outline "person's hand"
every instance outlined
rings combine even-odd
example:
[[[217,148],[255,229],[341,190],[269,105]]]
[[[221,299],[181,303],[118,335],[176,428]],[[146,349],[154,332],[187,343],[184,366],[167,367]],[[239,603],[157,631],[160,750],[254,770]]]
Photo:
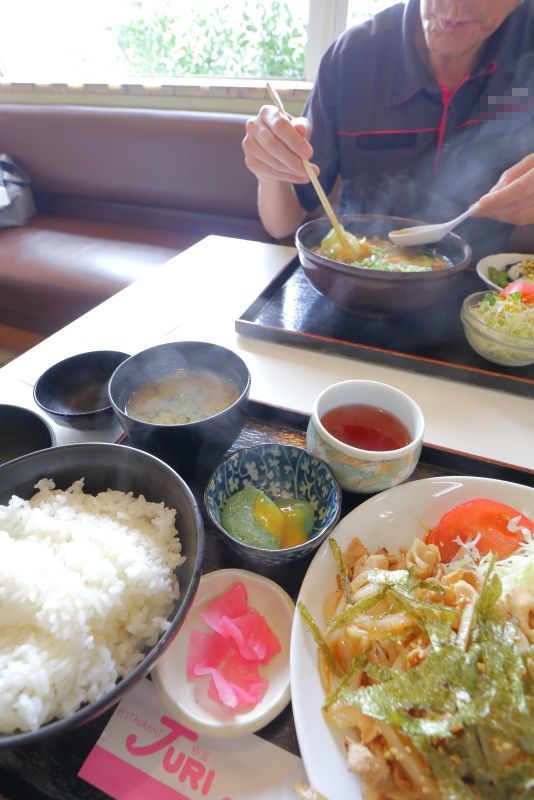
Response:
[[[246,165],[259,180],[282,181],[292,183],[308,183],[309,179],[302,164],[302,159],[310,159],[314,152],[308,140],[311,132],[308,121],[304,118],[290,119],[279,112],[274,106],[265,105],[260,110],[257,116],[248,120],[246,126],[246,135],[242,143]],[[319,169],[315,164],[311,167],[318,175]]]
[[[487,194],[480,198],[480,210],[476,216],[483,216],[518,226],[534,224],[534,152],[504,172],[497,183]]]

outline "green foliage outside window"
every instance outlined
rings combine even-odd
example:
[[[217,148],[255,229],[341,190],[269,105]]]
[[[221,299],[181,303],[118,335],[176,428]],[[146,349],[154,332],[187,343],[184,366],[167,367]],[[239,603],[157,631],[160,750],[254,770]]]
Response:
[[[304,75],[304,56],[306,36],[305,21],[296,17],[286,2],[258,2],[247,0],[238,16],[229,3],[209,12],[155,13],[118,26],[118,43],[130,67],[130,74],[138,76],[217,76],[254,78],[277,77],[302,79]]]

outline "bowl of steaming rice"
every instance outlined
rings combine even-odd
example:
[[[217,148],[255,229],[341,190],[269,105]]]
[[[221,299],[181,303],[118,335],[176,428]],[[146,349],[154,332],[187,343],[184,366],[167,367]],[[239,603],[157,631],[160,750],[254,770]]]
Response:
[[[178,633],[198,587],[204,544],[204,531],[197,503],[185,482],[168,465],[146,452],[116,444],[78,443],[29,454],[0,466],[0,749],[38,740],[88,722],[116,703],[126,691],[147,674]]]

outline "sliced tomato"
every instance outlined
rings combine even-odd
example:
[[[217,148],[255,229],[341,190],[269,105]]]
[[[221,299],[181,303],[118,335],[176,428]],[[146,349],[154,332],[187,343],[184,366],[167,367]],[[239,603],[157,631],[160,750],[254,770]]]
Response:
[[[511,294],[516,293],[520,293],[523,302],[528,305],[534,304],[534,284],[521,280],[517,280],[507,285],[501,292],[502,296],[507,297]]]
[[[534,522],[512,507],[490,499],[478,498],[458,505],[444,514],[435,527],[430,530],[426,538],[426,543],[438,545],[443,562],[449,563],[460,549],[459,539],[465,543],[474,541],[478,538],[476,546],[481,556],[493,551],[498,558],[504,558],[513,553],[524,539],[524,533],[517,528],[525,528],[534,534]],[[509,522],[517,519],[516,523],[510,526],[513,530],[509,530]]]

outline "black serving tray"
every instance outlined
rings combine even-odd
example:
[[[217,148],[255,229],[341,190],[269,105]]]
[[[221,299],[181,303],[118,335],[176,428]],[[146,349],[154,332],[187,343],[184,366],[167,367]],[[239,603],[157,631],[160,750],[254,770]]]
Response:
[[[107,795],[77,777],[78,772],[114,711],[110,710],[88,724],[64,734],[26,746],[0,751],[0,800],[106,800]],[[530,486],[534,486],[534,471],[512,467],[497,461],[483,459],[460,452],[424,445],[419,462],[410,480],[449,475],[469,475],[494,478]],[[308,417],[298,413],[250,401],[247,418],[241,434],[228,453],[239,448],[267,442],[305,446]],[[204,513],[203,492],[209,476],[201,470],[189,484],[203,513],[206,532],[206,543],[203,572],[229,567],[244,568],[237,555],[224,546],[224,542]],[[258,735],[292,753],[299,754],[291,707],[287,706],[277,718],[260,731]],[[277,568],[276,574],[270,576],[296,600],[303,579],[313,555],[294,565],[286,571]],[[368,495],[343,492],[342,517],[366,499]],[[135,446],[124,434],[117,443]]]
[[[460,274],[453,290],[437,304],[425,310],[395,317],[371,318],[358,317],[334,304],[311,286],[296,257],[278,275],[235,322],[235,330],[242,335],[350,357],[363,361],[390,366],[513,393],[534,398],[534,365],[525,367],[504,367],[485,360],[472,350],[465,337],[459,315],[463,298],[474,292],[483,290],[484,286],[474,270],[469,269]]]

